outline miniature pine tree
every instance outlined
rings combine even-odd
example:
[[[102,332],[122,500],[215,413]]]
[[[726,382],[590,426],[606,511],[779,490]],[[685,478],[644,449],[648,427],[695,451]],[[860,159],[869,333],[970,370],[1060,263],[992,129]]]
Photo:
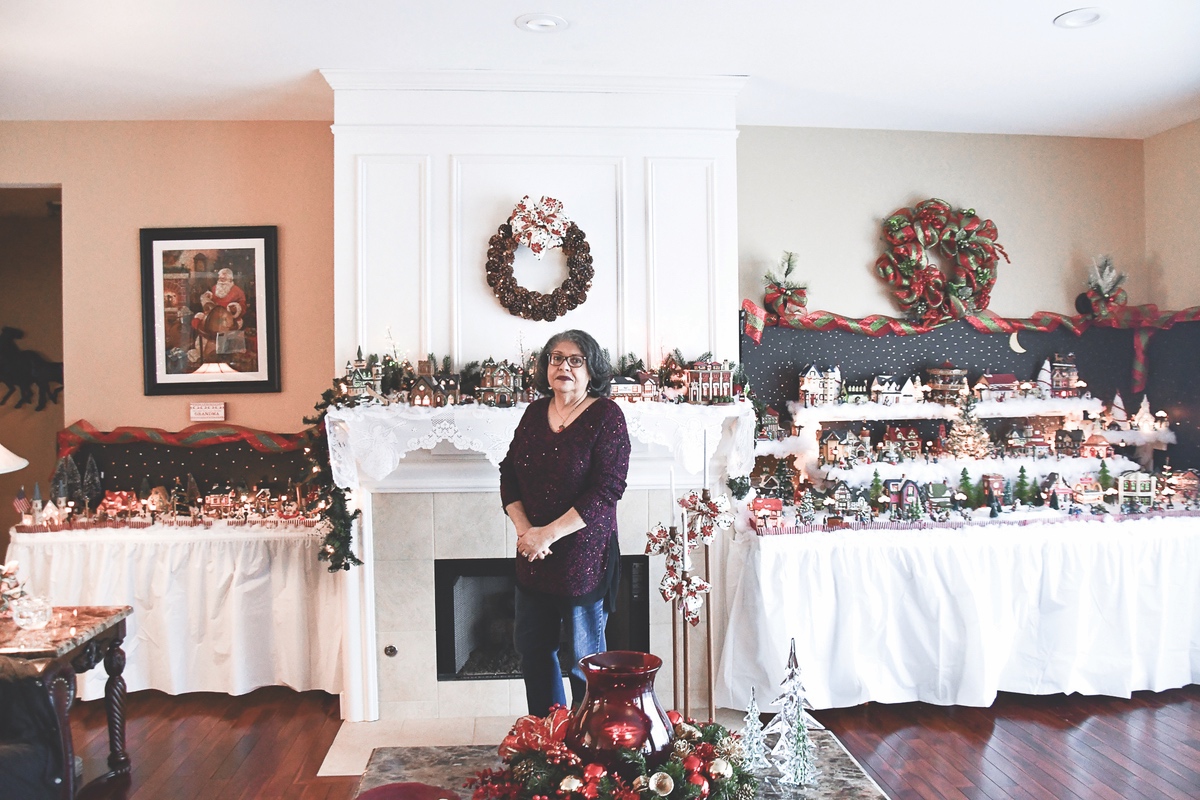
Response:
[[[50,485],[50,494],[52,499],[56,501],[63,500],[68,496],[67,459],[70,456],[58,460]]]
[[[151,493],[151,489],[148,477],[144,476],[141,483],[138,493],[138,499],[144,502],[148,499]]]
[[[880,499],[883,494],[883,486],[878,469],[874,470],[869,490],[869,497],[872,504],[878,504]]]
[[[754,689],[752,688],[751,698],[744,720],[745,724],[740,733],[744,756],[743,768],[752,771],[767,769],[770,765],[766,757],[766,749],[760,711],[756,702]]]
[[[809,490],[805,490],[802,495],[801,502],[797,510],[797,515],[800,521],[805,524],[811,524],[815,519],[815,513],[812,495]]]
[[[1014,504],[1014,494],[1012,481],[1006,478],[1004,481],[1004,495],[1003,500],[1004,504],[1010,506]]]
[[[976,404],[973,399],[968,399],[966,405],[961,409],[959,417],[955,420],[950,431],[946,437],[945,447],[955,458],[983,459],[990,455],[992,447],[990,436],[980,420],[975,416],[974,409]]]
[[[89,454],[85,467],[82,486],[83,496],[89,507],[95,506],[104,495],[100,473],[93,457]]]
[[[973,494],[973,505],[978,508],[988,504],[987,489],[983,476],[981,476],[975,486]]]
[[[919,502],[915,500],[907,504],[902,511],[902,516],[905,521],[914,522],[921,521],[924,515],[923,511]]]
[[[1014,487],[1014,496],[1015,500],[1023,503],[1027,502],[1030,488],[1028,478],[1025,467],[1023,465],[1019,470],[1017,482]]]
[[[196,480],[190,472],[187,477],[185,498],[186,502],[189,506],[200,506],[201,495]]]
[[[67,456],[65,460],[65,492],[62,496],[69,501],[73,501],[77,509],[82,508],[85,503],[82,490],[82,484],[80,474],[77,466],[72,456]]]
[[[960,502],[963,507],[975,507],[973,500],[974,491],[968,471],[964,466],[961,472],[958,489],[958,493],[964,496]]]
[[[822,727],[805,710],[806,701],[795,651],[795,640],[792,639],[788,663],[784,679],[781,683],[782,692],[773,702],[780,707],[780,711],[763,730],[763,734],[778,733],[780,737],[772,749],[772,756],[781,773],[781,782],[793,786],[814,785],[818,776],[815,749],[808,733],[810,725],[816,728]]]

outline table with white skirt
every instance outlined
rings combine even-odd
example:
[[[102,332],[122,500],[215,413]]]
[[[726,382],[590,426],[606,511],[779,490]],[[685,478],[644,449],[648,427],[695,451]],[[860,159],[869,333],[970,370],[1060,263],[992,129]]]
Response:
[[[156,689],[171,694],[208,691],[239,695],[267,685],[284,685],[299,690],[321,689],[335,694],[342,690],[340,575],[328,573],[327,564],[317,559],[323,536],[310,527],[231,526],[218,522],[209,528],[156,525],[142,529],[118,528],[28,533],[11,531],[6,563],[17,561],[28,592],[49,598],[54,605],[103,606],[131,605],[134,611],[127,621],[125,680],[129,691]],[[79,697],[85,700],[103,697],[105,677],[100,670],[79,675]]]
[[[1043,522],[933,530],[835,531],[761,537],[743,534],[731,546],[727,567],[729,620],[716,680],[717,706],[746,708],[753,688],[760,706],[768,707],[783,679],[792,637],[808,699],[817,708],[848,707],[870,701],[892,703],[919,701],[942,705],[990,706],[999,691],[1032,694],[1073,693],[1127,697],[1136,690],[1160,691],[1200,682],[1200,517],[1177,517],[1114,521]]]

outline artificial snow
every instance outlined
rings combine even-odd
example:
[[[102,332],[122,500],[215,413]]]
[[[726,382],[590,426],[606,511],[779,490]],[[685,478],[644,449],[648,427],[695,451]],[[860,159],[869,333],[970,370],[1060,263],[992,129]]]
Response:
[[[998,474],[1015,483],[1023,466],[1028,479],[1039,483],[1052,473],[1058,473],[1069,486],[1086,475],[1098,476],[1102,459],[1092,458],[1047,458],[1011,458],[965,459],[942,458],[936,461],[909,460],[894,464],[883,462],[859,465],[851,469],[828,468],[825,473],[828,481],[844,480],[851,487],[869,486],[877,469],[881,479],[906,477],[920,484],[944,482],[957,487],[964,467],[975,484],[983,474]],[[1141,469],[1138,464],[1122,456],[1115,456],[1105,460],[1110,475],[1115,477],[1126,471]]]

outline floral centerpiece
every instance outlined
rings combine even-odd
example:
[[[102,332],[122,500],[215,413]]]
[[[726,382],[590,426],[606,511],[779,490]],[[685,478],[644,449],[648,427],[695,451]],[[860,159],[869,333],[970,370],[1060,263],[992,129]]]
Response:
[[[473,788],[473,800],[745,800],[753,800],[758,780],[744,768],[744,753],[739,737],[717,723],[684,719],[675,711],[666,712],[674,727],[675,739],[665,760],[652,766],[641,752],[630,749],[618,750],[617,763],[611,765],[594,761],[586,761],[566,744],[571,712],[557,705],[547,717],[525,716],[518,720],[500,746],[499,754],[505,766],[500,770],[483,770],[467,785]]]

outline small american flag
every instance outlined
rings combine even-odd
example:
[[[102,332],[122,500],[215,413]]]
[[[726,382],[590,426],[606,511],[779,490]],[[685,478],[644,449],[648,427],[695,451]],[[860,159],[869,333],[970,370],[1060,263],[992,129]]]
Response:
[[[19,490],[16,497],[13,502],[13,505],[17,512],[19,514],[23,515],[30,512],[31,507],[31,503],[25,494],[23,485]]]

